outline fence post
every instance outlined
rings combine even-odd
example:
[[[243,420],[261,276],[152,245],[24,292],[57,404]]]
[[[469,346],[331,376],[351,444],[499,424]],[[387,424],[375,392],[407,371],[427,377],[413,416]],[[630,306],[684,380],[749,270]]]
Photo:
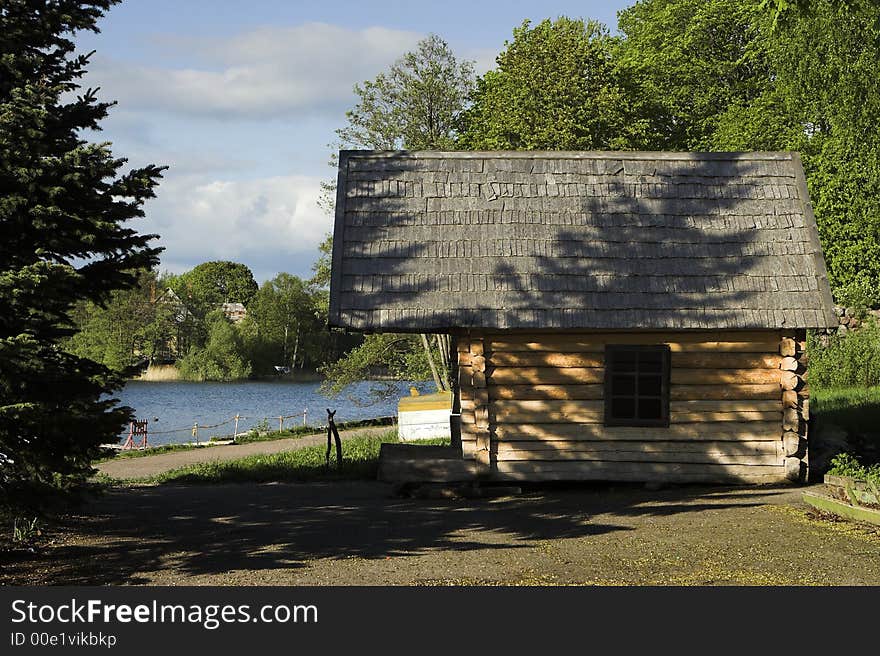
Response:
[[[233,440],[236,441],[237,439],[237,433],[240,415],[236,414],[234,418],[235,422],[234,427],[234,433]]]
[[[279,431],[280,433],[283,429],[283,416],[279,416]]]
[[[307,418],[308,410],[306,407],[303,412],[303,425],[306,426],[307,424]]]
[[[195,422],[193,426],[192,433],[192,434],[195,439],[197,444],[200,444],[199,439],[199,426],[198,422]]]

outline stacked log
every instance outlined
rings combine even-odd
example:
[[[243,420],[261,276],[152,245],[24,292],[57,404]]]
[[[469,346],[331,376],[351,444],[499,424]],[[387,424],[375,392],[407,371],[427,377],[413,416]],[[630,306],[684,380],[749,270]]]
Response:
[[[785,479],[783,446],[780,439],[782,412],[780,378],[783,356],[779,355],[781,331],[723,332],[698,333],[672,332],[659,333],[505,334],[486,335],[485,342],[492,363],[487,377],[490,400],[491,461],[494,475],[505,480],[558,480],[725,481],[777,482]],[[604,420],[605,349],[608,344],[647,344],[666,344],[671,351],[669,426],[643,427],[606,426]]]
[[[461,399],[462,433],[462,454],[465,459],[475,459],[479,464],[488,468],[490,464],[490,452],[489,393],[486,382],[486,356],[483,339],[479,337],[464,337],[458,341],[459,355],[459,387]]]
[[[503,480],[632,480],[730,482],[774,482],[806,475],[806,421],[808,417],[803,333],[772,331],[731,333],[660,333],[648,335],[620,333],[549,334],[470,334],[459,337],[459,383],[462,418],[462,452],[465,459],[478,465],[484,474]],[[604,425],[604,359],[606,343],[667,344],[671,352],[669,426],[625,427]]]
[[[793,482],[806,480],[808,473],[808,457],[807,446],[809,415],[809,394],[806,370],[806,331],[795,331],[782,335],[779,351],[783,357],[780,363],[783,408],[782,429],[782,439],[786,477]]]

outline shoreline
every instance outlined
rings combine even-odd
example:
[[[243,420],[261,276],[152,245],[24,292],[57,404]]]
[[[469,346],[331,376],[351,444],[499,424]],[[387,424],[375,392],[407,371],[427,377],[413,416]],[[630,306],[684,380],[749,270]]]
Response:
[[[271,431],[261,432],[253,429],[240,433],[235,438],[232,434],[216,437],[202,442],[184,442],[149,445],[145,448],[122,449],[120,444],[103,444],[99,446],[107,453],[95,461],[97,463],[110,461],[118,458],[149,457],[170,452],[194,450],[212,447],[249,444],[299,438],[325,434],[328,426],[321,424],[313,425],[300,426],[280,431]],[[347,431],[396,426],[396,416],[381,416],[379,417],[342,422],[336,426],[341,431]]]
[[[178,377],[149,377],[145,374],[137,377],[126,378],[124,382],[144,382],[148,383],[159,382],[204,383],[235,383],[258,382],[290,382],[294,383],[305,382],[323,382],[324,376],[316,372],[305,372],[295,374],[271,375],[223,380],[190,380]],[[415,382],[419,383],[430,382],[430,380],[420,381],[402,381],[390,376],[375,376],[360,382]]]
[[[221,381],[217,380],[192,380],[181,378],[178,373],[172,374],[163,372],[162,374],[152,375],[144,374],[140,376],[125,379],[126,383],[133,382],[156,383],[170,382],[189,383],[235,383],[258,382],[322,382],[324,377],[316,372],[306,372],[299,374],[269,375],[234,379]]]

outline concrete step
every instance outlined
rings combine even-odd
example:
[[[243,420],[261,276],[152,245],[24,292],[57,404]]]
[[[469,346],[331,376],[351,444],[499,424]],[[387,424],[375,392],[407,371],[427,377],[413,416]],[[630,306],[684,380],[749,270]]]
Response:
[[[462,458],[462,453],[460,447],[431,445],[424,445],[409,443],[382,443],[380,450],[380,459],[422,459],[426,458],[435,459],[439,459],[458,460]]]
[[[378,477],[380,481],[392,483],[426,483],[431,482],[444,483],[473,481],[478,477],[479,467],[475,461],[462,459],[460,448],[429,445],[383,444],[380,451]]]

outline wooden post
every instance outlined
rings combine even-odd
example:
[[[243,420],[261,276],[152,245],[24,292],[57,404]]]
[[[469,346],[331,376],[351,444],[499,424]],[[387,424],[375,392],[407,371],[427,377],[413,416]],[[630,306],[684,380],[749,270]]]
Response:
[[[327,410],[328,420],[327,447],[325,457],[325,467],[329,469],[331,448],[331,435],[335,440],[337,463],[337,469],[340,469],[342,465],[342,450],[341,441],[334,419],[336,411],[332,411],[328,408]]]
[[[197,444],[199,444],[199,426],[198,422],[195,422],[193,426],[192,433],[192,435],[195,439]]]
[[[283,416],[279,416],[279,431],[280,433],[283,429]]]
[[[234,418],[234,432],[233,441],[237,440],[238,427],[239,423],[240,415],[236,414]]]
[[[306,426],[307,424],[307,418],[308,410],[306,407],[303,412],[303,425]]]

